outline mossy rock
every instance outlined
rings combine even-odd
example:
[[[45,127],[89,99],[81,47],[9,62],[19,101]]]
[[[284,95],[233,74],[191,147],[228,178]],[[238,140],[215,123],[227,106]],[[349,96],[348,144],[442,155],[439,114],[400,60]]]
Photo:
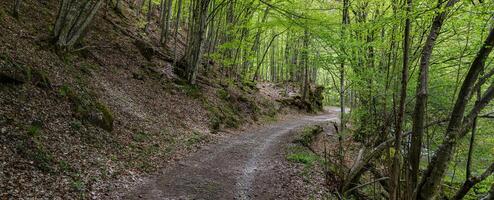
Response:
[[[99,101],[92,95],[87,92],[83,91],[77,91],[67,86],[62,86],[60,89],[60,95],[67,97],[74,107],[75,117],[83,121],[87,121],[94,125],[99,127],[109,132],[113,131],[113,127],[114,119],[113,114],[109,108],[104,104]]]

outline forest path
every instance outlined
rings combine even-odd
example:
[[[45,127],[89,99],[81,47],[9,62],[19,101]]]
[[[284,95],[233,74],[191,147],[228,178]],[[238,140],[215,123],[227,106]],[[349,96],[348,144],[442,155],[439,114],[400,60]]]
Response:
[[[227,199],[237,199],[241,200],[254,199],[299,199],[293,193],[298,191],[291,191],[289,186],[290,178],[288,172],[289,168],[286,164],[286,147],[293,139],[295,131],[307,125],[325,123],[332,121],[338,121],[339,114],[336,108],[328,108],[324,114],[315,116],[304,116],[300,118],[282,121],[258,129],[245,131],[241,134],[225,138],[217,143],[208,145],[184,160],[164,170],[163,174],[130,191],[123,199],[163,199],[167,200],[208,199],[214,200]]]

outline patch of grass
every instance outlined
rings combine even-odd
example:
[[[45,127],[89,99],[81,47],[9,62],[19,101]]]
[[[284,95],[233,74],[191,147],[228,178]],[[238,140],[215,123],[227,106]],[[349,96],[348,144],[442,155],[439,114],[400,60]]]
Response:
[[[206,136],[205,135],[198,132],[194,131],[192,135],[192,136],[187,139],[186,144],[188,146],[192,146],[205,140],[206,138]]]
[[[317,160],[318,162],[318,156],[309,150],[303,147],[297,146],[291,149],[289,154],[287,156],[287,160],[292,161],[290,162],[305,164],[303,165],[309,166],[313,165]]]
[[[210,126],[213,131],[217,131],[222,128],[223,125],[228,128],[238,128],[241,122],[241,119],[237,112],[233,111],[231,104],[226,103],[224,106],[220,107],[213,106],[209,106],[208,108],[210,115]]]
[[[142,142],[146,141],[149,137],[149,135],[145,132],[141,131],[133,135],[133,140],[137,142]]]
[[[225,101],[229,101],[230,99],[230,94],[225,89],[221,88],[218,91],[217,89],[217,94],[219,97],[221,99]]]
[[[86,184],[81,180],[77,178],[76,178],[72,181],[71,185],[72,189],[77,192],[83,192],[86,188]]]
[[[60,160],[58,164],[59,168],[60,168],[61,172],[68,173],[72,171],[72,168],[68,162],[64,160]]]
[[[202,92],[200,87],[196,85],[192,85],[187,82],[187,81],[183,79],[179,79],[174,81],[178,86],[179,89],[188,96],[193,98],[196,99],[200,99],[202,96]]]
[[[82,128],[82,124],[81,121],[77,120],[74,120],[70,122],[70,127],[74,130],[78,131]]]
[[[32,125],[28,127],[27,131],[28,135],[30,135],[32,137],[37,137],[41,134],[42,130],[40,126],[34,125]]]

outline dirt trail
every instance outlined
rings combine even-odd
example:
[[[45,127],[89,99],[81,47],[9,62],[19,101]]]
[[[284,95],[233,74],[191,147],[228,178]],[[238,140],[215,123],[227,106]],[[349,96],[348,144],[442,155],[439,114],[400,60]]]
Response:
[[[328,109],[326,114],[315,116],[307,116],[297,119],[279,122],[275,124],[255,130],[250,130],[237,136],[225,138],[220,142],[205,147],[185,160],[174,165],[165,170],[163,174],[132,190],[123,199],[163,199],[167,200],[208,199],[216,200],[221,199],[237,199],[241,200],[256,199],[298,199],[297,195],[292,195],[293,191],[285,191],[291,188],[285,184],[290,184],[289,178],[286,172],[285,147],[291,141],[296,130],[307,125],[339,120],[336,109]]]

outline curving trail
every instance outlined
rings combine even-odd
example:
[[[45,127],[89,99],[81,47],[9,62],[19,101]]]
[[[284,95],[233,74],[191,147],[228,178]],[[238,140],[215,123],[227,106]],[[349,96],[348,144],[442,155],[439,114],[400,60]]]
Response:
[[[284,160],[285,146],[291,141],[296,130],[306,125],[337,121],[339,115],[337,109],[329,108],[325,114],[314,116],[306,116],[299,119],[284,121],[255,130],[250,130],[236,136],[225,138],[220,142],[206,146],[183,161],[166,169],[162,175],[153,179],[147,183],[129,192],[123,199],[159,199],[168,200],[209,199],[213,200],[224,199],[236,199],[240,200],[257,199],[297,199],[296,195],[286,195],[290,193],[285,186],[288,178],[284,172],[283,166]]]

